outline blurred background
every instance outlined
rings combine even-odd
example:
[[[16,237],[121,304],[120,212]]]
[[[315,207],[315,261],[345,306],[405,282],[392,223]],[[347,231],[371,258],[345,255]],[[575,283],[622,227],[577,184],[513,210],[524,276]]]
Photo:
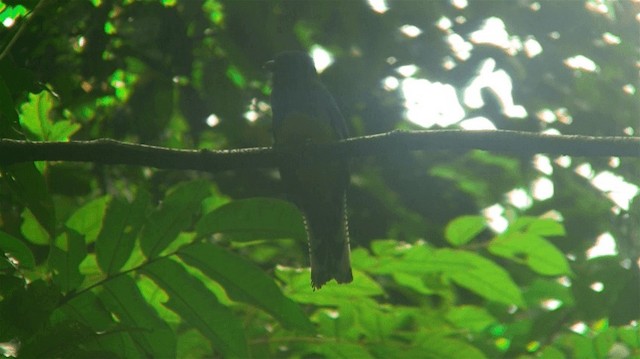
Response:
[[[56,141],[106,138],[178,148],[218,150],[272,145],[268,74],[261,66],[282,50],[305,50],[313,57],[322,81],[334,96],[347,121],[352,137],[396,130],[495,129],[569,135],[632,136],[640,135],[640,1],[579,0],[567,1],[476,1],[456,0],[428,1],[374,0],[329,1],[115,0],[65,1],[3,0],[0,4],[0,49],[9,49],[0,55],[1,101],[11,101],[23,118],[32,113],[39,121],[22,119],[20,132],[3,125],[3,137]],[[597,158],[539,155],[526,157],[477,151],[385,153],[353,162],[349,202],[352,248],[369,248],[373,241],[387,239],[445,247],[446,223],[465,214],[485,217],[488,227],[480,236],[480,242],[505,231],[516,219],[532,216],[552,219],[563,224],[567,235],[553,242],[567,257],[574,272],[572,314],[556,318],[555,322],[585,333],[590,321],[606,318],[613,325],[628,325],[640,316],[640,199],[640,163],[637,158]],[[168,187],[188,179],[207,177],[225,198],[284,197],[275,169],[245,169],[212,174],[86,164],[50,163],[45,173],[59,219],[86,202],[110,192],[130,196],[138,186],[147,188],[158,202]],[[270,242],[253,258],[266,269],[278,264],[304,266],[307,260],[305,246]],[[25,218],[22,209],[6,186],[0,190],[3,231],[19,234]],[[520,283],[530,283],[536,276],[512,263],[502,263]],[[416,298],[397,288],[388,289],[390,303],[410,303]],[[472,294],[461,292],[462,301],[474,302]],[[5,124],[11,111],[4,108]]]

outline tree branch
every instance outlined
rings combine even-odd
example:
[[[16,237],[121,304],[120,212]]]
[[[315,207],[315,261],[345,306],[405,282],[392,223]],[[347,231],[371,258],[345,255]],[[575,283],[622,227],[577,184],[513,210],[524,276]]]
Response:
[[[320,158],[377,156],[383,154],[421,150],[435,151],[452,150],[458,152],[476,149],[522,155],[541,153],[587,157],[607,156],[640,157],[640,137],[608,137],[549,135],[535,133],[495,130],[485,131],[438,130],[434,131],[396,131],[376,135],[353,138],[333,144],[309,144],[304,147],[305,154]],[[36,142],[5,139],[0,139],[0,164],[8,164],[35,161],[73,161],[144,166],[168,169],[185,169],[215,172],[232,169],[276,167],[279,161],[300,152],[300,148],[275,150],[269,147],[239,149],[219,151],[174,149],[102,139],[87,141],[55,142]]]

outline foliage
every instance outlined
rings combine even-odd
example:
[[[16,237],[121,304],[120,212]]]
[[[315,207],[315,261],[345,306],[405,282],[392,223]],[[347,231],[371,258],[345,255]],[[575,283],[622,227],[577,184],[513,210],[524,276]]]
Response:
[[[284,199],[275,172],[248,168],[232,172],[207,174],[79,163],[24,163],[0,168],[0,353],[25,358],[58,357],[173,357],[534,358],[640,357],[640,270],[640,206],[637,198],[640,169],[638,159],[533,156],[528,158],[474,151],[466,153],[389,153],[354,163],[349,198],[354,282],[345,286],[331,283],[317,291],[311,291],[304,226],[298,210]],[[219,149],[270,145],[269,81],[261,65],[279,51],[289,49],[326,50],[336,60],[321,75],[347,117],[353,136],[400,129],[467,127],[490,123],[494,128],[559,133],[624,136],[637,132],[638,96],[632,80],[637,74],[639,3],[602,1],[540,2],[391,1],[363,2],[108,0],[2,0],[0,10],[0,137],[38,141],[63,141],[106,137],[169,147]],[[614,240],[617,250],[604,255],[595,255],[595,241]],[[509,77],[506,93],[494,85]],[[442,105],[447,94],[463,100]],[[419,112],[417,104],[431,99]]]

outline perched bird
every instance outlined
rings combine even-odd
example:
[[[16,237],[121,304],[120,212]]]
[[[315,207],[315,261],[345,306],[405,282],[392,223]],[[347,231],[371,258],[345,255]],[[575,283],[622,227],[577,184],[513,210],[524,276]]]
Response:
[[[348,228],[346,209],[346,192],[349,182],[348,165],[346,159],[328,161],[314,159],[302,153],[280,164],[280,175],[288,195],[304,215],[309,242],[312,287],[317,290],[333,278],[339,283],[348,283],[352,281]],[[337,141],[348,137],[348,131],[343,117],[334,99],[320,81],[312,59],[305,52],[289,51],[280,54],[266,65],[273,73],[271,101],[273,121],[274,147],[294,149],[308,143],[328,143]]]

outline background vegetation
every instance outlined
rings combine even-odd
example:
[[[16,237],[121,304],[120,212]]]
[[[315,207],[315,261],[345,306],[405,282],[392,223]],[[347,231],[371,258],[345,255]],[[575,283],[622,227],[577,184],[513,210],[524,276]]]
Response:
[[[0,352],[9,357],[162,357],[535,358],[640,358],[640,275],[640,202],[637,198],[640,169],[638,159],[529,156],[473,152],[383,153],[354,163],[349,199],[355,281],[348,285],[331,284],[315,292],[311,291],[305,236],[299,213],[284,198],[275,170],[245,169],[212,174],[81,163],[27,163],[1,167],[0,177],[0,327]],[[318,60],[331,54],[333,61],[322,73],[322,80],[335,96],[355,137],[398,129],[492,128],[552,133],[628,136],[638,134],[639,1],[344,1],[2,0],[0,8],[0,138],[58,141],[109,138],[176,148],[227,149],[270,145],[269,81],[261,65],[283,49],[311,49]]]

